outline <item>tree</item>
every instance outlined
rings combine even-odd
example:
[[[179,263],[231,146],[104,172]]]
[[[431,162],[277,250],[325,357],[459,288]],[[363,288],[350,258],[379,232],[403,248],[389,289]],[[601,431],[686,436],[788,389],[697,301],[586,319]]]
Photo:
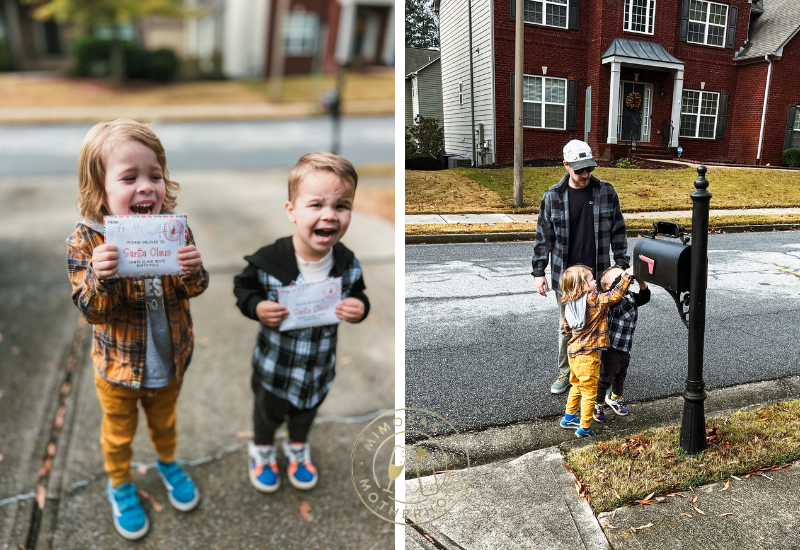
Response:
[[[439,24],[438,15],[432,11],[432,0],[405,0],[405,46],[408,47],[426,49],[439,49]]]
[[[184,7],[184,0],[25,0],[25,2],[34,6],[33,16],[40,20],[54,19],[62,23],[72,23],[80,34],[90,34],[92,30],[98,27],[105,26],[112,30],[113,36],[109,57],[109,63],[112,79],[117,82],[123,82],[126,73],[124,49],[120,36],[120,30],[122,25],[136,21],[141,18],[151,16],[160,16],[178,18],[186,17],[189,13]]]
[[[437,119],[432,117],[424,117],[417,115],[414,120],[414,126],[406,128],[405,151],[406,159],[424,157],[438,159],[444,151],[444,140],[443,129],[439,127]]]

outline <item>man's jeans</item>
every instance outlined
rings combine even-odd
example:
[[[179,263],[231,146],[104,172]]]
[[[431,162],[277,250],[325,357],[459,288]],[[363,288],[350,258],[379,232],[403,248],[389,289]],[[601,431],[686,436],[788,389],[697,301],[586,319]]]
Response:
[[[570,375],[570,369],[567,351],[570,336],[563,331],[563,321],[565,310],[565,304],[561,299],[561,295],[557,292],[555,292],[559,307],[559,315],[558,338],[559,345],[558,362],[559,375],[569,379]]]

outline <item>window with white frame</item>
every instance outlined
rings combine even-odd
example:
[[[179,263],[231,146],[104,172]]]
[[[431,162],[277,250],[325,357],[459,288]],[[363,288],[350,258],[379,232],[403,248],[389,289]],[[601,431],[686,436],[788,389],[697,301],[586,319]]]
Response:
[[[523,5],[525,23],[531,23],[564,28],[567,28],[568,21],[567,14],[568,9],[567,0],[524,0]]]
[[[691,0],[689,11],[688,42],[715,46],[724,47],[727,27],[728,5],[705,1]]]
[[[530,127],[561,129],[566,129],[566,95],[567,81],[564,79],[525,75],[523,81],[523,126]]]
[[[287,55],[296,56],[313,56],[316,52],[319,27],[319,17],[315,12],[297,11],[293,11],[287,15],[285,29],[285,51]]]
[[[719,100],[719,93],[690,90],[684,90],[682,98],[680,132],[680,137],[699,138],[714,138],[717,120]]]
[[[634,32],[650,34],[654,33],[655,0],[625,0],[624,13],[624,30]]]
[[[800,148],[800,106],[797,106],[795,113],[795,117],[793,126],[793,130],[790,143],[790,148]]]

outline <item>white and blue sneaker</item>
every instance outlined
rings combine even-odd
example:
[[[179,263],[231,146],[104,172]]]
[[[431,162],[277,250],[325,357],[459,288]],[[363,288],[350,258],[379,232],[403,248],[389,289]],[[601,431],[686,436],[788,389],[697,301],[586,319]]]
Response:
[[[149,530],[149,521],[137,496],[135,487],[133,483],[126,483],[117,488],[112,487],[110,479],[107,484],[107,496],[111,505],[115,529],[123,537],[128,540],[138,540],[145,536]]]
[[[606,404],[608,404],[617,415],[623,416],[629,414],[626,408],[623,404],[623,397],[612,393],[606,395],[605,400]]]
[[[288,438],[288,433],[287,438],[283,442],[283,450],[288,462],[288,475],[290,483],[297,489],[308,490],[316,486],[319,478],[317,471],[310,457],[310,444],[307,442],[303,443],[291,442]]]
[[[569,420],[566,415],[561,419],[559,424],[561,428],[568,429],[576,429],[580,428],[580,418],[576,415],[570,415],[573,417]]]
[[[252,485],[258,490],[262,492],[269,493],[275,492],[280,486],[280,480],[276,458],[276,451],[274,445],[256,445],[252,439],[248,443],[249,469],[249,477]]]
[[[168,464],[156,460],[157,471],[165,486],[168,492],[168,498],[173,507],[182,512],[187,512],[192,510],[198,506],[200,496],[193,482],[176,460]]]
[[[576,430],[575,435],[575,436],[579,438],[596,437],[597,435],[592,429],[591,427],[587,428],[580,428]]]

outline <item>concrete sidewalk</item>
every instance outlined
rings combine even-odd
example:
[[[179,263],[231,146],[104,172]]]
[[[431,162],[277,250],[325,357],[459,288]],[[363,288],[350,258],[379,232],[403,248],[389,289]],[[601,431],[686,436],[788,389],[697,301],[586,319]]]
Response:
[[[463,434],[471,459],[481,465],[470,468],[467,488],[461,500],[445,515],[430,523],[406,527],[406,550],[444,548],[448,550],[509,549],[585,550],[608,549],[621,550],[693,548],[703,550],[743,549],[780,550],[800,547],[800,500],[800,465],[796,464],[762,475],[742,476],[668,495],[659,504],[626,506],[595,516],[586,500],[578,498],[575,479],[566,466],[564,456],[571,448],[611,437],[619,437],[651,427],[680,423],[682,397],[675,397],[632,405],[630,416],[609,418],[598,428],[600,437],[589,441],[574,439],[571,432],[556,427],[557,418],[489,430],[476,434]],[[706,406],[706,417],[729,414],[736,409],[748,409],[796,397],[800,386],[800,377],[756,383],[710,391]],[[415,478],[406,481],[406,501],[413,501],[420,484]],[[505,457],[501,448],[514,452],[527,445],[527,452],[516,458]]]
[[[405,214],[405,224],[447,224],[490,223],[537,223],[538,214],[507,214],[488,213],[484,214]],[[800,208],[766,208],[762,209],[740,209],[730,210],[714,209],[710,210],[710,216],[749,215],[766,215],[799,214]],[[684,211],[672,211],[629,213],[623,213],[624,219],[651,219],[685,217],[691,217],[691,210]]]

